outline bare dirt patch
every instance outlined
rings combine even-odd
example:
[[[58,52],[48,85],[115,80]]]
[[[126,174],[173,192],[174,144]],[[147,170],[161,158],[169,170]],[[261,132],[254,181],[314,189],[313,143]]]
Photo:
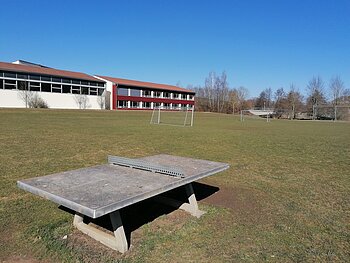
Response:
[[[212,205],[226,208],[230,209],[231,213],[237,218],[241,218],[243,220],[247,223],[263,223],[267,221],[271,215],[265,210],[263,203],[267,197],[263,194],[257,191],[247,188],[235,187],[231,188],[225,187],[220,187],[218,191],[207,197],[200,202]]]
[[[128,251],[126,253],[122,254],[107,247],[76,229],[67,237],[67,246],[74,251],[83,262],[95,263],[103,261],[106,259],[119,259],[132,257],[138,249],[139,246],[144,238],[145,233],[142,227],[143,226],[151,222],[149,226],[152,232],[161,230],[173,232],[181,228],[185,224],[187,213],[167,207],[151,200],[141,202],[141,204],[136,204],[122,210],[121,214],[127,239],[130,246]],[[113,233],[109,222],[108,217],[103,217],[98,220],[93,220],[89,223],[95,227],[109,234],[113,235]]]
[[[95,240],[76,229],[68,236],[67,241],[68,242],[67,246],[75,251],[79,258],[84,262],[94,263],[101,262],[101,258],[121,258],[122,256],[121,254],[105,246],[101,243]]]

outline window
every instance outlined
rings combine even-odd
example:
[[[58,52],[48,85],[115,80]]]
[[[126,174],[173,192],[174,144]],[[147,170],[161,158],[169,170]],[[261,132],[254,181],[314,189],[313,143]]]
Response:
[[[161,105],[161,103],[154,103],[153,106],[155,108],[159,108]]]
[[[97,88],[90,88],[90,95],[97,95]]]
[[[185,94],[181,94],[181,98],[184,99],[188,98],[187,97],[187,95]]]
[[[98,83],[99,88],[100,87],[104,87],[104,83]]]
[[[61,93],[61,89],[62,91],[61,86],[60,84],[59,84],[52,84],[52,92],[57,93]]]
[[[41,83],[41,91],[44,92],[51,92],[51,84],[49,83]]]
[[[61,78],[57,78],[53,77],[52,80],[52,82],[57,82],[61,83],[62,79],[61,81]]]
[[[71,79],[67,79],[63,78],[62,81],[62,83],[71,83],[72,82]]]
[[[80,85],[81,84],[79,80],[72,80],[72,83],[75,84],[79,84]]]
[[[155,93],[154,91],[154,97],[160,97],[161,96],[161,92],[156,91]]]
[[[69,85],[62,85],[62,93],[71,93],[71,86]]]
[[[170,98],[170,93],[168,92],[164,92],[163,95],[164,98]]]
[[[15,85],[16,84],[16,80],[5,80],[5,84],[11,84]]]
[[[149,90],[144,90],[143,93],[143,97],[151,97],[151,91]]]
[[[0,77],[3,77],[3,73],[4,72],[0,71]]]
[[[4,80],[4,88],[7,89],[16,89],[16,80]]]
[[[51,77],[47,76],[41,76],[41,80],[44,81],[51,81]]]
[[[101,96],[102,96],[102,95],[105,90],[106,89],[100,88],[98,90],[98,95]]]
[[[30,82],[30,90],[33,91],[40,91],[40,83],[38,82]]]
[[[193,99],[193,95],[189,95],[189,100],[192,100]]]
[[[28,79],[28,75],[24,74],[17,74],[17,78],[22,79]]]
[[[88,95],[89,93],[89,88],[87,87],[81,87],[81,94],[83,94]]]
[[[131,108],[138,108],[139,106],[139,102],[132,101],[131,104]]]
[[[144,102],[143,105],[144,108],[151,108],[151,103],[149,102]]]
[[[135,89],[130,89],[130,96],[134,96],[139,97],[141,96],[141,90]]]
[[[170,103],[164,103],[164,108],[168,109],[169,107],[170,109]]]
[[[117,90],[117,94],[123,96],[128,96],[128,89],[124,88],[118,88]]]
[[[81,81],[81,85],[89,85],[89,82],[85,81]]]
[[[4,88],[3,81],[4,80],[0,79],[0,89],[3,89]]]
[[[4,73],[4,77],[12,78],[16,78],[16,73],[6,72]]]
[[[179,94],[177,93],[173,93],[173,97],[174,99],[178,99],[179,98]]]
[[[90,86],[97,86],[97,83],[95,82],[90,82]]]
[[[126,108],[127,106],[127,101],[120,100],[122,101],[118,101],[118,108]]]
[[[80,91],[80,86],[72,86],[72,93],[75,94],[81,94]]]
[[[29,79],[34,80],[40,80],[40,76],[38,75],[29,75]]]
[[[28,83],[24,81],[17,81],[17,89],[22,90],[28,90]]]

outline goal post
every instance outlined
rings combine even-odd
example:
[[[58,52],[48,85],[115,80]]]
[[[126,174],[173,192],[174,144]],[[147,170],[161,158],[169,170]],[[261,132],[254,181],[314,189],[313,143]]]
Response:
[[[157,107],[153,108],[151,117],[150,124],[169,125],[176,126],[193,126],[194,118],[194,106],[188,107],[180,107],[172,109],[167,108],[162,106]]]

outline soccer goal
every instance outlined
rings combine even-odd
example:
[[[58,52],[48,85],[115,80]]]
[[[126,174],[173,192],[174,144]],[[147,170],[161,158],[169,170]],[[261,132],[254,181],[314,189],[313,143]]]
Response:
[[[150,119],[150,124],[160,124],[164,125],[181,126],[193,126],[194,116],[194,106],[190,107],[181,107],[175,109],[171,109],[160,106],[161,107],[155,107],[152,112],[151,121]]]

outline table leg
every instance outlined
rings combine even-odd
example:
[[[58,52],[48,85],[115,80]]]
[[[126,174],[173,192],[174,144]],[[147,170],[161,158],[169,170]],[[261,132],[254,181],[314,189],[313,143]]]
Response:
[[[198,218],[199,218],[206,212],[199,210],[199,209],[195,194],[191,183],[185,185],[186,196],[188,201],[188,203],[184,203],[178,200],[176,200],[172,198],[161,196],[157,196],[156,199],[158,202],[166,204],[183,210]]]
[[[126,252],[128,249],[128,245],[121,219],[119,211],[116,211],[109,214],[110,219],[112,224],[113,230],[114,235],[109,234],[83,222],[83,215],[78,214],[78,213],[74,216],[73,225],[78,229],[89,236],[107,246],[122,253]]]
[[[112,224],[114,235],[115,238],[118,246],[118,251],[120,251],[122,253],[126,252],[128,249],[128,245],[124,229],[119,211],[118,210],[111,213],[110,214],[110,219]]]
[[[185,206],[182,209],[180,206],[180,209],[187,211],[194,216],[195,216],[198,218],[206,212],[199,210],[199,209],[195,194],[191,183],[185,186],[186,194],[187,194],[188,202],[189,205],[187,205],[187,203],[182,204]]]

